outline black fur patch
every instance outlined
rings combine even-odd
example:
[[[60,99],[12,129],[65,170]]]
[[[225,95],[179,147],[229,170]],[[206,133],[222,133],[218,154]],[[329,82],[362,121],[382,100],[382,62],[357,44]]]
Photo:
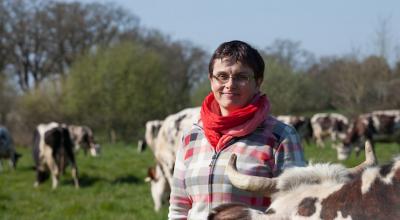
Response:
[[[389,174],[393,166],[393,161],[392,163],[381,166],[380,171],[379,171],[381,176],[384,177],[388,174]]]
[[[36,128],[34,132],[33,143],[33,149],[32,154],[35,164],[35,166],[38,166],[40,162],[39,159],[40,150],[39,145],[40,139],[40,135],[37,129]]]

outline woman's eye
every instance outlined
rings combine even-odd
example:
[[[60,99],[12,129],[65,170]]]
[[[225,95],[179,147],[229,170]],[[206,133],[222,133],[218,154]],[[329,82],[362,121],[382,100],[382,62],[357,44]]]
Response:
[[[230,78],[229,77],[228,75],[219,75],[218,78],[222,80],[226,80]]]

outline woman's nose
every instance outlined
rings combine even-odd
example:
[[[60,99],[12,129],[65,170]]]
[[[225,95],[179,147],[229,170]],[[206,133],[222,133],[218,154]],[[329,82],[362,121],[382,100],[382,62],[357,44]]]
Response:
[[[228,81],[225,83],[225,87],[233,87],[237,86],[237,80],[233,80],[235,79],[232,77],[230,77]]]

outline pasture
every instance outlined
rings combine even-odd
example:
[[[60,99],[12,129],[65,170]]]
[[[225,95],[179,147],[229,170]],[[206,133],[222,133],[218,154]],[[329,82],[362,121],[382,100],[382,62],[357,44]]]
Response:
[[[166,204],[159,214],[154,212],[150,191],[150,186],[143,181],[147,173],[147,167],[153,165],[154,161],[151,151],[147,149],[144,153],[139,154],[136,150],[136,146],[128,146],[120,144],[108,145],[103,144],[102,149],[102,155],[97,158],[85,156],[80,151],[77,156],[77,162],[80,174],[81,188],[77,190],[74,188],[69,168],[61,180],[60,185],[56,190],[52,190],[50,179],[38,188],[33,188],[33,183],[35,179],[35,173],[32,168],[33,164],[30,148],[16,148],[23,155],[18,164],[16,171],[12,171],[5,163],[0,174],[0,219],[16,219],[20,220],[27,219],[97,219],[166,219],[168,209]],[[336,162],[336,151],[328,146],[322,150],[313,145],[305,146],[306,159],[315,162],[331,161]],[[379,162],[384,163],[390,160],[394,155],[399,154],[399,147],[395,144],[377,144],[376,151]],[[347,166],[352,166],[363,160],[363,155],[357,158],[352,154],[350,158],[343,163]]]

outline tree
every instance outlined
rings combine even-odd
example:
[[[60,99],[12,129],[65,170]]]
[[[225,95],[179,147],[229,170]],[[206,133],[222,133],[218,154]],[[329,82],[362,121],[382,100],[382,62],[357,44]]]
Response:
[[[170,59],[158,51],[133,42],[125,42],[112,47],[99,50],[96,54],[81,57],[79,61],[73,65],[70,76],[67,80],[64,92],[66,98],[65,103],[65,109],[70,120],[88,124],[96,128],[104,128],[109,132],[114,132],[126,141],[143,133],[143,128],[146,121],[154,119],[161,119],[169,113],[179,110],[185,101],[185,94],[189,91],[183,91],[183,95],[170,90],[171,83],[171,74],[176,68],[171,69]],[[175,78],[175,80],[182,81],[187,80],[186,78]]]
[[[17,94],[15,90],[9,82],[6,76],[0,74],[0,125],[2,125],[6,124],[7,120],[6,119],[7,116],[11,111],[14,107]]]
[[[65,75],[76,57],[103,45],[108,45],[116,41],[124,31],[134,31],[138,23],[138,19],[123,10],[112,5],[106,5],[94,3],[90,4],[53,2],[44,0],[3,0],[1,6],[4,13],[2,17],[0,27],[4,26],[3,30],[0,34],[0,48],[6,48],[6,53],[9,57],[7,62],[8,70],[18,78],[19,86],[22,91],[28,91],[33,87],[37,87],[43,80],[47,78],[61,75]]]
[[[376,48],[378,56],[379,56],[384,59],[389,59],[390,52],[390,48],[392,48],[392,40],[390,34],[390,26],[389,28],[390,22],[390,18],[381,18],[378,23],[378,25],[375,32],[374,45]]]
[[[305,70],[309,68],[315,61],[314,55],[310,52],[306,50],[301,48],[300,42],[295,42],[290,40],[284,39],[276,39],[271,45],[266,47],[264,50],[267,60],[271,57],[277,62],[284,67],[298,71],[299,70]]]
[[[170,103],[175,107],[171,109],[167,109],[167,113],[174,113],[177,109],[181,110],[189,105],[191,96],[198,86],[200,86],[202,81],[206,80],[208,71],[205,58],[206,54],[204,50],[193,45],[189,42],[171,41],[168,36],[166,36],[159,32],[154,30],[150,30],[144,34],[142,40],[138,42],[146,47],[155,51],[161,56],[167,66],[165,74],[168,79],[168,83],[166,86],[166,92],[175,96],[179,93],[179,99],[176,99],[177,103]],[[174,98],[169,101],[174,101]]]

